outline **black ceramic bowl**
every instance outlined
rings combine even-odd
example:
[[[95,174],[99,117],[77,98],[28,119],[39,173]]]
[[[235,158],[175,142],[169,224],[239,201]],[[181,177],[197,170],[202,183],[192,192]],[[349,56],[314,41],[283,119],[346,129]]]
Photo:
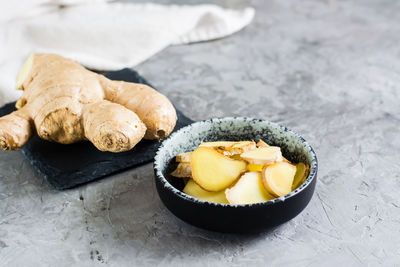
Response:
[[[308,204],[314,192],[318,167],[316,154],[310,145],[298,134],[286,128],[267,121],[247,118],[220,118],[197,122],[183,128],[173,134],[161,143],[154,160],[155,181],[158,193],[162,201],[171,212],[184,221],[193,225],[213,231],[236,233],[250,233],[259,232],[283,223],[297,216]],[[310,172],[308,177],[302,185],[288,195],[266,202],[254,204],[239,205],[221,204],[200,200],[185,194],[181,191],[184,186],[182,179],[173,177],[169,175],[176,167],[175,157],[177,154],[194,150],[202,141],[212,141],[231,140],[235,141],[252,140],[258,141],[260,138],[270,144],[281,147],[283,155],[293,163],[302,162],[310,164]]]

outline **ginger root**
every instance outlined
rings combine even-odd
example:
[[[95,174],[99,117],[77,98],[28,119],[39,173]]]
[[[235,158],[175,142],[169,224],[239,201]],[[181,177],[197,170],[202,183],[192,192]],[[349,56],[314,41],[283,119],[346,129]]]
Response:
[[[175,126],[177,118],[175,109],[167,98],[147,85],[110,80],[103,76],[90,71],[72,60],[53,54],[33,54],[26,61],[17,78],[17,88],[24,91],[22,96],[16,103],[17,111],[0,118],[0,147],[6,150],[13,150],[21,148],[29,139],[35,129],[39,136],[44,139],[64,144],[68,144],[84,140],[90,140],[100,151],[120,152],[132,149],[143,137],[147,139],[163,139],[171,133]]]
[[[12,150],[17,149],[27,142],[27,141],[32,135],[32,128],[30,124],[30,118],[23,112],[19,110],[0,118],[0,147],[6,150]]]

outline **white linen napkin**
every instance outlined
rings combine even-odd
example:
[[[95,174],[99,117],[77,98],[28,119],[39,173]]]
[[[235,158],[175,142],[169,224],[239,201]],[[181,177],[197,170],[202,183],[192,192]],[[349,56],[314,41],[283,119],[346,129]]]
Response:
[[[21,0],[19,1],[8,1],[7,7],[0,10],[0,105],[17,99],[21,92],[15,90],[15,78],[25,59],[32,53],[55,53],[72,58],[89,68],[108,71],[137,65],[169,45],[190,43],[215,39],[227,36],[238,31],[250,23],[254,15],[254,9],[250,7],[238,10],[231,10],[222,8],[215,5],[171,5],[120,3],[109,2],[98,0]]]

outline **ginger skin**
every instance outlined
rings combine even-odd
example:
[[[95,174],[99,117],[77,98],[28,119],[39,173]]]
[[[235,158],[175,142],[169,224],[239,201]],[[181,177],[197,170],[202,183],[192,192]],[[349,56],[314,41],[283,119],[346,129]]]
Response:
[[[120,81],[112,81],[103,76],[88,70],[75,61],[53,54],[34,54],[27,59],[17,78],[17,88],[24,91],[22,96],[16,103],[17,111],[0,118],[0,147],[6,150],[13,150],[21,148],[31,137],[34,129],[41,138],[64,144],[74,143],[83,140],[90,140],[100,151],[120,152],[132,149],[143,137],[147,139],[162,139],[169,135],[175,127],[177,118],[175,109],[171,103],[166,97],[150,87],[145,85]]]

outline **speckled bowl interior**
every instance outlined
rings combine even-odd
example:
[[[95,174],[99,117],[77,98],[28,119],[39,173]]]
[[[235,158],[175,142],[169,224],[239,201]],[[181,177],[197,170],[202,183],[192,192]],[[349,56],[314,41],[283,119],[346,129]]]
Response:
[[[156,154],[154,161],[154,167],[159,193],[164,190],[173,193],[174,197],[185,202],[191,202],[204,205],[230,208],[235,206],[248,207],[253,206],[272,205],[277,202],[282,202],[289,198],[296,195],[309,185],[315,178],[317,170],[317,159],[314,151],[310,145],[299,135],[293,131],[274,123],[262,120],[238,117],[229,117],[227,118],[219,118],[196,122],[179,130],[162,142]],[[242,205],[236,205],[212,203],[194,198],[182,192],[184,184],[182,179],[173,177],[169,174],[176,168],[175,156],[180,153],[192,151],[199,146],[200,143],[206,141],[234,141],[253,140],[257,141],[261,139],[269,144],[281,147],[283,155],[289,160],[294,163],[303,162],[310,165],[310,172],[306,181],[298,188],[286,196],[262,203]],[[176,213],[169,207],[172,212]],[[309,203],[307,202],[304,207]]]

